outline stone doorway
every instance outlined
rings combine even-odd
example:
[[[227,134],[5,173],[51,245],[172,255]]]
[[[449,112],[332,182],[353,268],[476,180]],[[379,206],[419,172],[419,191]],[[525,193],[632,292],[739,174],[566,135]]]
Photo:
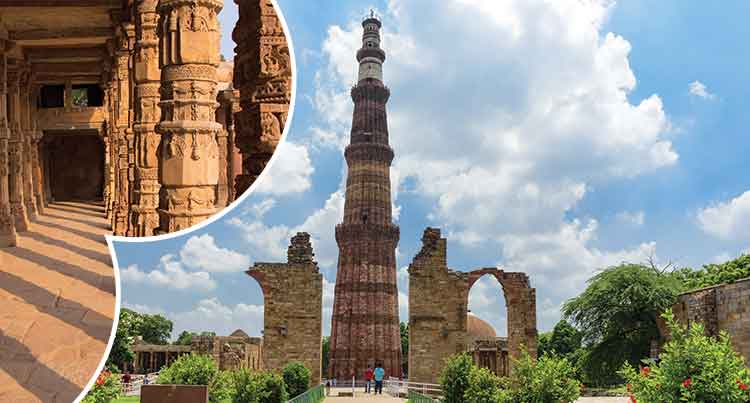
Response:
[[[43,163],[49,174],[49,190],[54,201],[98,201],[103,199],[105,145],[96,131],[76,131],[71,133],[53,134],[45,134],[43,142]]]

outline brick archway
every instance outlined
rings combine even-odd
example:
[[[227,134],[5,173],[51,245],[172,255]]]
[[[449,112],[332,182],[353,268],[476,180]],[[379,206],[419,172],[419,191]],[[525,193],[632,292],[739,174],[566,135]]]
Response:
[[[422,238],[423,246],[409,267],[409,322],[410,326],[409,341],[409,381],[435,383],[447,358],[454,354],[466,351],[468,343],[467,324],[469,291],[475,282],[484,275],[494,276],[503,288],[508,312],[508,350],[511,358],[518,357],[523,346],[532,356],[536,357],[536,302],[535,289],[531,288],[528,277],[525,273],[506,272],[496,268],[485,268],[469,272],[454,271],[447,267],[446,250],[446,239],[441,237],[439,229],[427,228]]]

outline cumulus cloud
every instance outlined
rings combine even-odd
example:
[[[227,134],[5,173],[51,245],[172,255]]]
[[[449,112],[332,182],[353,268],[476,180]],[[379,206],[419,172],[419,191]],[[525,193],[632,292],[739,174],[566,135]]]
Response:
[[[750,191],[747,191],[741,195],[728,201],[720,202],[713,204],[698,211],[697,216],[698,225],[704,232],[710,235],[723,240],[750,240]]]
[[[645,213],[642,211],[637,211],[633,212],[627,211],[623,211],[618,213],[617,213],[615,217],[618,222],[622,224],[639,227],[644,225],[645,221]]]
[[[696,80],[688,84],[690,94],[697,97],[708,100],[712,100],[716,98],[716,95],[709,92],[707,86],[700,81]]]
[[[200,236],[193,236],[188,239],[180,251],[180,258],[184,265],[193,269],[200,269],[210,272],[236,272],[246,270],[250,264],[250,260],[249,256],[224,248],[217,246],[213,237],[209,234],[205,234]]]
[[[468,307],[471,313],[492,325],[498,336],[507,336],[507,308],[501,285],[493,276],[485,275],[475,282],[470,290],[468,302]]]
[[[307,147],[304,145],[297,144],[287,141],[280,143],[275,153],[275,159],[272,166],[260,177],[256,192],[264,194],[281,195],[304,192],[311,187],[311,177],[314,171]]]
[[[169,254],[161,257],[159,263],[155,269],[147,272],[140,270],[137,265],[131,265],[120,271],[120,276],[123,283],[138,284],[142,284],[154,287],[161,287],[179,290],[193,290],[203,292],[211,291],[216,288],[216,283],[206,271],[189,272],[184,269],[182,263],[176,259],[174,255]]]

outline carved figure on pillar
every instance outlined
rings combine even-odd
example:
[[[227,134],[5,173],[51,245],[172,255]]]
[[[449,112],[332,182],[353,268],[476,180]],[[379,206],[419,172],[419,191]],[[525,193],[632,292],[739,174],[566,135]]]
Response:
[[[135,122],[133,126],[135,137],[135,179],[131,211],[131,236],[154,236],[154,230],[159,227],[159,217],[157,210],[159,203],[159,161],[157,150],[161,140],[161,135],[155,132],[155,127],[160,118],[159,92],[161,75],[158,57],[158,44],[157,29],[158,25],[157,0],[140,0],[136,2],[135,29],[136,34],[134,67],[135,97]]]
[[[217,16],[223,5],[222,0],[160,0],[158,10],[162,26],[160,30],[161,101],[162,117],[155,131],[161,135],[160,169],[162,182],[159,213],[160,217],[160,232],[171,232],[186,228],[207,218],[216,211],[215,203],[219,172],[219,151],[216,137],[224,129],[215,120],[217,89],[217,70],[220,60],[219,52],[220,34]]]
[[[236,145],[242,154],[242,175],[237,176],[235,185],[236,195],[240,195],[253,183],[264,168],[279,143],[286,121],[291,95],[292,70],[289,49],[281,23],[270,0],[234,0],[239,6],[239,20],[233,32],[233,39],[237,43],[235,60],[234,85],[240,92],[240,111],[235,114]]]
[[[9,123],[11,132],[9,146],[9,166],[10,200],[11,210],[14,220],[16,231],[23,232],[29,230],[29,223],[24,202],[24,183],[23,179],[24,153],[24,134],[21,125],[20,104],[20,74],[17,70],[13,72],[8,72],[9,95],[10,103],[9,108],[10,112],[9,117]]]
[[[130,59],[131,39],[134,35],[134,28],[132,24],[124,23],[118,29],[117,46],[114,52],[115,66],[115,96],[116,100],[114,109],[115,127],[116,133],[115,140],[117,156],[116,167],[116,184],[117,191],[115,197],[116,202],[114,214],[113,231],[116,235],[127,235],[129,228],[129,213],[131,189],[131,176],[130,171],[131,157],[132,142],[134,137],[130,128],[130,117],[129,113],[130,103]]]
[[[13,216],[11,210],[8,176],[9,172],[9,146],[8,141],[10,137],[10,131],[7,118],[7,57],[6,52],[12,48],[12,43],[4,39],[0,39],[0,247],[7,246],[15,246],[17,243],[17,238]]]
[[[372,17],[364,20],[363,47],[356,53],[359,64],[359,81],[351,90],[354,107],[350,143],[344,152],[348,167],[343,223],[336,226],[336,240],[339,247],[338,268],[335,288],[330,348],[329,378],[350,379],[354,374],[360,379],[366,368],[381,363],[389,376],[399,377],[402,373],[402,356],[399,325],[395,251],[399,238],[399,229],[392,221],[390,167],[395,154],[390,146],[386,114],[386,106],[390,93],[382,80],[382,64],[385,60],[385,53],[380,47],[380,21]]]

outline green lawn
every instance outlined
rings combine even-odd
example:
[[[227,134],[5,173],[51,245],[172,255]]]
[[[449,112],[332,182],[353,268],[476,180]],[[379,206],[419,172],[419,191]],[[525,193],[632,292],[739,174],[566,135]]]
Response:
[[[123,397],[113,401],[113,403],[136,403],[140,402],[140,400],[139,396],[133,396],[129,397]]]

